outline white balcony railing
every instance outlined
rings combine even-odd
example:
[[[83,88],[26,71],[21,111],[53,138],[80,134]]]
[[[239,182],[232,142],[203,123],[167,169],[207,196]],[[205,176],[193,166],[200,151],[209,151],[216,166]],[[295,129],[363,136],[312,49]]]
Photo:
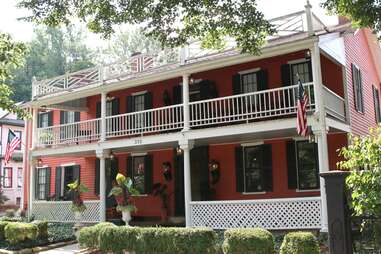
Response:
[[[222,229],[248,227],[259,227],[271,230],[306,229],[320,229],[321,225],[321,197],[309,197],[307,198],[294,198],[254,200],[215,201],[197,201],[191,202],[191,213],[192,225],[196,227],[210,227],[216,229]]]
[[[35,219],[40,220],[45,220],[51,222],[76,222],[74,214],[71,210],[72,201],[33,201],[32,208],[32,213],[35,217]],[[91,201],[84,201],[84,203],[87,208],[82,215],[81,222],[95,223],[100,221],[100,204],[99,200],[95,200]]]
[[[288,115],[296,113],[298,86],[291,86],[272,89],[256,92],[224,97],[213,99],[194,102],[190,102],[191,127],[206,126],[216,124],[221,124],[225,123],[270,118],[280,116]],[[304,85],[309,97],[310,104],[309,102],[308,110],[313,110],[315,105],[313,95],[313,83],[308,83]]]
[[[192,102],[189,104],[190,110],[190,128],[198,128],[260,120],[271,119],[290,116],[296,113],[297,103],[297,94],[298,90],[297,86],[289,86],[256,92],[223,97],[207,100]],[[183,111],[183,104],[169,106],[111,116],[106,117],[106,138],[160,133],[179,130],[183,128],[184,124]],[[51,146],[67,144],[77,144],[86,143],[99,140],[101,132],[100,128],[101,124],[101,118],[42,128],[38,128],[37,133],[37,146]],[[345,120],[345,116],[344,99],[334,93],[326,88],[324,88],[324,99],[327,111],[331,115],[341,120]],[[309,98],[308,110],[312,112],[315,108],[315,102],[313,92],[313,83],[307,83],[304,86]]]

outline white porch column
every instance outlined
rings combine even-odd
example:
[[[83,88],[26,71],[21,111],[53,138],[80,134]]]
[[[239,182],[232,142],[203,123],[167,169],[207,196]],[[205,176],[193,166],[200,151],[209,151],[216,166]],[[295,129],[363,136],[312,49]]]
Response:
[[[98,159],[99,157],[100,163],[100,179],[99,184],[100,184],[99,188],[100,204],[100,221],[102,222],[106,221],[106,172],[105,161],[108,156],[109,156],[109,152],[110,151],[101,149],[96,151],[96,155]]]
[[[183,106],[184,124],[183,131],[188,131],[190,128],[190,122],[189,97],[189,74],[184,74],[182,83],[183,85],[182,90],[183,102]]]
[[[31,148],[33,151],[36,147],[37,141],[37,132],[38,114],[38,109],[36,108],[32,108],[32,144]]]
[[[317,42],[316,41],[311,49],[311,57],[313,76],[315,100],[316,114],[318,121],[317,126],[313,126],[313,131],[317,137],[318,146],[319,168],[319,172],[324,172],[329,171],[328,149],[326,117],[322,78],[320,56],[320,50]],[[324,179],[320,177],[320,188],[322,204],[322,231],[326,232],[328,230],[327,211],[327,205],[325,184]]]
[[[101,130],[100,141],[105,141],[106,139],[106,108],[107,98],[107,94],[106,92],[102,92],[101,95]]]
[[[191,211],[190,202],[192,201],[191,188],[191,180],[190,155],[190,151],[193,147],[193,141],[191,140],[183,140],[179,142],[180,147],[183,151],[183,155],[184,157],[183,161],[184,165],[184,191],[185,211],[185,215],[186,227],[190,227],[192,226],[192,222]]]
[[[28,210],[29,210],[28,214],[28,218],[31,218],[33,209],[33,203],[35,195],[35,173],[36,170],[35,167],[33,160],[33,158],[29,152],[28,160],[29,158],[29,195]]]

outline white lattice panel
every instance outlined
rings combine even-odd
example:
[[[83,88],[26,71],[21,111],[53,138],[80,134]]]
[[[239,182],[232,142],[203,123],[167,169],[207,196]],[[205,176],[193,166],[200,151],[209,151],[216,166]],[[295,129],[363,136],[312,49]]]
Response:
[[[35,217],[35,219],[56,222],[75,222],[74,214],[71,210],[71,201],[34,201],[32,208],[32,213]],[[87,208],[82,215],[82,222],[100,222],[100,206],[99,201],[85,201],[84,203]]]
[[[271,230],[296,229],[317,229],[321,227],[321,201],[320,197],[315,197],[311,198],[280,199],[256,200],[228,201],[211,201],[191,202],[191,213],[193,226],[200,227],[210,227],[216,229],[223,229],[245,227],[259,227]]]

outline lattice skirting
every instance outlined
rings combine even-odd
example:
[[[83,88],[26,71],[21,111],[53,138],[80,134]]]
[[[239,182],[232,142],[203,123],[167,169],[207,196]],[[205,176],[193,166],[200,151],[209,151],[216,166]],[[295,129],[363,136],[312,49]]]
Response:
[[[32,207],[32,213],[36,219],[40,220],[44,220],[54,222],[75,222],[74,213],[70,210],[72,202],[70,201],[34,201]],[[84,204],[86,205],[87,209],[83,212],[82,217],[82,222],[100,222],[100,206],[99,201],[85,201]]]
[[[191,213],[193,226],[200,227],[210,227],[216,229],[223,229],[245,227],[259,227],[271,230],[300,229],[317,229],[321,228],[321,201],[320,197],[314,197],[310,198],[280,199],[254,200],[230,201],[211,201],[191,202]]]

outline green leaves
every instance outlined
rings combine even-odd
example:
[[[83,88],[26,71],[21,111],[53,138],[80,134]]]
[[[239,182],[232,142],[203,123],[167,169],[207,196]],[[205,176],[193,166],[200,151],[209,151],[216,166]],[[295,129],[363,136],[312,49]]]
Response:
[[[138,24],[142,27],[145,34],[159,41],[163,47],[176,47],[195,39],[201,40],[204,47],[217,49],[221,48],[226,37],[234,38],[242,51],[258,55],[267,35],[274,33],[274,29],[257,8],[256,0],[207,0],[203,1],[193,0],[165,0],[161,1],[147,0],[118,0],[114,1],[96,0],[91,1],[85,0],[64,0],[53,3],[49,0],[22,0],[19,5],[32,11],[33,15],[25,19],[55,26],[59,24],[67,24],[74,17],[84,20],[90,30],[102,34],[107,38],[114,33],[114,25],[126,24]]]

